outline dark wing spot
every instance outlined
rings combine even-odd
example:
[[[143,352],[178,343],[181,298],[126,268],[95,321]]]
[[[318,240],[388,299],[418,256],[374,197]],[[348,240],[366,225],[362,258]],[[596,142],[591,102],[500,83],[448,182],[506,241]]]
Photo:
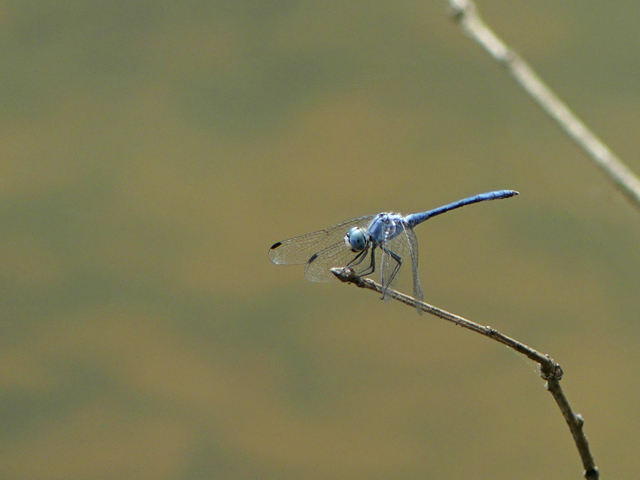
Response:
[[[308,261],[309,264],[313,262],[318,256],[318,254],[316,253],[312,255]]]
[[[282,242],[278,242],[273,245],[272,245],[270,249],[273,250],[280,246],[281,244],[282,246]]]

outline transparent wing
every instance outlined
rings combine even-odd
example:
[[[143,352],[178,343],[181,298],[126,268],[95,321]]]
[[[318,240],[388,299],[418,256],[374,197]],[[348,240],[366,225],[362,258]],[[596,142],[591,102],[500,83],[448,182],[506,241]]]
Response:
[[[416,300],[423,301],[423,293],[419,276],[418,267],[418,241],[413,228],[405,227],[405,232],[407,236],[408,243],[411,256],[411,260],[413,277],[413,295]],[[421,315],[422,310],[418,308],[418,311]]]
[[[350,255],[340,255],[343,250],[354,256],[344,243],[344,237],[349,230],[354,227],[368,227],[375,215],[369,215],[352,219],[333,226],[329,228],[279,242],[273,245],[269,252],[269,257],[275,264],[286,265],[307,264],[314,257],[314,267],[308,270],[313,273],[319,270],[325,261],[341,261]],[[318,274],[311,274],[314,279],[307,275],[310,280],[317,281],[326,281],[318,279],[323,275]],[[338,263],[332,264],[327,268],[344,266],[349,263],[350,259],[343,264]],[[333,276],[329,271],[328,275]]]
[[[310,259],[305,268],[305,275],[308,280],[316,282],[323,282],[337,279],[330,270],[335,267],[351,267],[357,275],[360,275],[371,266],[371,248],[368,248],[362,252],[352,252],[341,239],[339,243],[335,243],[322,250],[315,256]]]

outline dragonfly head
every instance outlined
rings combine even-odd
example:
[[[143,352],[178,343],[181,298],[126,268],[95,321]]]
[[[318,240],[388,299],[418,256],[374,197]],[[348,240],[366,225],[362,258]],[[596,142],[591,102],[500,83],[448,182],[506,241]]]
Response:
[[[354,227],[345,235],[344,239],[346,246],[353,252],[360,252],[364,250],[369,246],[370,240],[369,234],[363,229],[359,227]]]

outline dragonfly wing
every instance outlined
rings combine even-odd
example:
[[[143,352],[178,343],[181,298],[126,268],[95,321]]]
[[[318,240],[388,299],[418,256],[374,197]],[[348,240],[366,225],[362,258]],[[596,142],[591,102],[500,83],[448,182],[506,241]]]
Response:
[[[280,265],[293,265],[304,264],[308,262],[310,257],[325,245],[331,238],[329,230],[322,230],[275,243],[269,250],[269,257],[273,263]]]
[[[348,265],[358,256],[358,252],[352,252],[342,241],[329,246],[310,259],[305,268],[305,275],[308,280],[316,282],[324,282],[337,279],[331,271],[331,268],[338,267],[344,267]],[[369,266],[369,251],[363,252],[363,261],[351,267],[358,274]]]
[[[418,241],[413,229],[409,227],[405,227],[405,232],[407,236],[408,244],[411,257],[411,261],[413,277],[413,295],[416,300],[423,301],[423,293],[419,276],[418,267]],[[421,315],[422,310],[418,308],[418,311]]]
[[[333,226],[327,229],[311,233],[279,242],[273,245],[269,252],[269,258],[276,264],[286,265],[307,264],[313,256],[319,257],[321,252],[325,252],[326,256],[336,255],[337,252],[333,250],[328,250],[330,247],[337,248],[341,245],[346,250],[348,249],[344,243],[344,237],[349,230],[354,227],[358,227],[367,228],[375,215],[370,215],[352,219]],[[331,267],[338,267],[346,265],[335,264]]]

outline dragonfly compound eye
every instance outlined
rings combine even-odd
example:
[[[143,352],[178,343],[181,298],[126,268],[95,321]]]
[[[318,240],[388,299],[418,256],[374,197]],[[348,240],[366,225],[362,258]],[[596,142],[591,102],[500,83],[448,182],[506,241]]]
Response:
[[[347,233],[344,240],[346,245],[354,252],[359,252],[364,250],[368,245],[369,241],[368,237],[366,233],[362,228],[358,227],[354,227]]]

